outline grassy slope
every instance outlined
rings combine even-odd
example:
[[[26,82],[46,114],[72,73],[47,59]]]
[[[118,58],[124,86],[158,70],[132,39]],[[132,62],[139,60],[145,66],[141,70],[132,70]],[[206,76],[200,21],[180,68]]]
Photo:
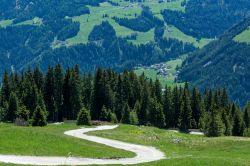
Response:
[[[6,27],[12,24],[13,20],[3,20],[1,21],[0,22],[0,29],[2,27]]]
[[[72,124],[54,125],[50,125],[46,127],[42,128],[24,127],[18,127],[8,124],[0,124],[0,154],[13,154],[24,155],[47,156],[67,156],[70,152],[72,156],[93,157],[97,158],[102,157],[108,158],[117,157],[132,157],[133,153],[121,150],[115,149],[110,147],[87,141],[79,139],[64,135],[64,131],[78,128],[76,125]]]
[[[138,75],[140,75],[144,73],[147,78],[151,78],[153,80],[159,79],[160,82],[163,88],[164,87],[167,85],[168,85],[172,86],[177,84],[174,82],[176,77],[176,68],[178,64],[180,66],[183,60],[180,58],[178,59],[169,61],[164,64],[170,67],[170,70],[168,71],[169,75],[168,77],[161,75],[157,75],[157,70],[151,69],[149,70],[142,67],[133,71]]]
[[[168,159],[150,163],[142,164],[138,165],[159,166],[163,166],[167,165],[176,166],[199,166],[203,165],[210,166],[219,166],[224,165],[231,166],[235,166],[239,165],[244,166],[250,165],[250,150],[250,138],[227,137],[213,138],[209,138],[202,136],[198,136],[179,133],[159,129],[150,127],[141,127],[122,125],[120,127],[114,130],[110,131],[99,131],[90,134],[108,138],[139,144],[153,146],[161,150],[166,153]],[[179,139],[182,143],[173,143],[173,139]]]
[[[211,41],[213,40],[211,39],[202,39],[199,41],[193,37],[185,34],[181,31],[175,27],[173,26],[168,26],[165,31],[164,33],[164,37],[168,38],[172,38],[177,39],[186,43],[191,43],[196,47],[201,48],[207,44]]]
[[[241,42],[250,44],[250,27],[248,27],[248,29],[244,31],[235,37],[234,40],[238,42]]]

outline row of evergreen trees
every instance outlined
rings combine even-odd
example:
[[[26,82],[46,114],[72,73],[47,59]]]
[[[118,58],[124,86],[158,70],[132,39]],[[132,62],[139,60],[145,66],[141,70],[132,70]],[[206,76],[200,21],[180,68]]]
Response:
[[[88,74],[81,75],[78,66],[68,69],[64,72],[60,65],[53,67],[49,67],[45,76],[37,67],[33,70],[29,69],[20,75],[12,73],[11,74],[5,73],[1,87],[0,104],[0,121],[6,121],[13,122],[17,120],[25,121],[35,126],[43,126],[50,122],[56,122],[66,120],[74,120],[78,119],[79,124],[90,124],[88,119],[119,122],[127,124],[142,125],[150,125],[162,128],[177,128],[186,132],[191,128],[204,130],[208,136],[235,135],[236,136],[249,135],[250,121],[250,104],[248,104],[243,113],[237,105],[229,100],[226,89],[213,90],[207,90],[203,93],[199,92],[196,88],[190,88],[186,82],[184,86],[176,87],[168,87],[162,88],[159,80],[153,81],[147,79],[144,75],[138,76],[135,73],[126,71],[121,74],[116,73],[111,70],[106,70],[98,69],[94,75]],[[80,121],[87,118],[87,122]]]

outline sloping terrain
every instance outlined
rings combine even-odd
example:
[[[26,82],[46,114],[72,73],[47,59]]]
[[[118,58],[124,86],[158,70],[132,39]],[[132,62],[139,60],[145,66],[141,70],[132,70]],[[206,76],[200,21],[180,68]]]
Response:
[[[222,4],[215,0],[203,3],[196,0],[142,0],[96,0],[92,1],[86,0],[40,0],[36,1],[28,0],[2,0],[0,8],[1,13],[0,16],[0,76],[6,70],[20,72],[27,67],[39,65],[41,69],[46,69],[48,65],[53,65],[60,63],[65,67],[78,64],[84,72],[94,71],[97,67],[112,68],[118,71],[126,69],[130,69],[140,64],[146,66],[168,60],[190,52],[205,45],[229,27],[244,17],[250,11],[249,3],[245,0],[241,0],[235,5],[235,1],[228,1]],[[98,40],[90,40],[94,30],[98,34],[102,33],[106,34],[107,28],[99,28],[98,27],[109,27],[112,36],[103,36],[98,38]],[[223,17],[223,21],[214,16],[214,13],[221,13],[221,7],[227,17]],[[194,19],[202,24],[193,24]],[[112,42],[105,42],[112,37]],[[207,22],[200,21],[207,20]],[[210,26],[203,26],[206,24]]]
[[[179,80],[185,81],[186,80],[201,88],[207,88],[220,87],[224,86],[228,88],[230,94],[234,100],[239,102],[241,105],[250,99],[250,83],[249,85],[250,77],[250,46],[248,40],[245,40],[250,38],[249,31],[250,22],[250,18],[243,21],[228,31],[222,36],[217,40],[204,47],[203,49],[196,51],[190,55],[188,59],[184,63],[184,65],[179,76]]]

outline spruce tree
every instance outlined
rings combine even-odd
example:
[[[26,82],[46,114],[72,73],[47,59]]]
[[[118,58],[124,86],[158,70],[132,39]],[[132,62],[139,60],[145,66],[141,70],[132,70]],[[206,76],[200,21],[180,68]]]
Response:
[[[149,118],[148,117],[149,101],[149,96],[150,94],[149,89],[147,84],[144,84],[143,86],[141,98],[140,107],[139,111],[137,112],[138,114],[138,118],[140,126],[141,125],[146,125],[148,121]]]
[[[162,90],[160,82],[157,78],[154,85],[154,94],[158,102],[162,103]]]
[[[17,97],[15,93],[11,92],[8,104],[9,108],[8,106],[8,110],[6,114],[6,119],[5,117],[6,121],[14,122],[13,121],[15,120],[17,113],[19,109],[19,106]]]
[[[250,103],[248,103],[245,108],[244,113],[244,118],[243,116],[244,122],[244,127],[246,128],[250,128]]]
[[[131,113],[129,105],[126,103],[123,109],[123,115],[121,121],[122,123],[127,124],[131,124],[130,117],[130,111]]]
[[[55,117],[55,121],[62,121],[63,119],[62,105],[63,103],[63,73],[62,69],[60,65],[57,65],[54,70],[54,97],[56,113]]]
[[[161,128],[165,127],[166,123],[165,125],[165,116],[163,112],[163,109],[161,103],[158,103],[156,99],[151,99],[150,102],[149,112],[150,116],[150,123],[154,126]]]
[[[10,86],[10,82],[9,77],[7,71],[5,71],[3,78],[3,83],[1,89],[1,101],[0,106],[3,106],[4,102],[9,101],[9,99],[11,91]]]
[[[193,126],[193,127],[198,128],[198,125],[201,122],[199,122],[201,115],[203,112],[201,97],[196,88],[193,88],[192,97],[191,104],[192,112],[192,116],[194,120],[197,125],[197,126]]]
[[[108,113],[109,113],[105,106],[103,106],[103,107],[100,114],[100,120],[105,121],[109,120],[108,119]]]
[[[192,118],[192,111],[190,99],[189,94],[187,87],[184,90],[184,91],[181,104],[180,111],[180,115],[178,120],[179,124],[179,127],[181,130],[188,131],[188,130],[192,125],[191,126]]]
[[[108,120],[107,118],[108,122],[117,123],[118,123],[118,121],[115,113],[111,112],[111,110],[109,110],[108,113]]]
[[[222,136],[225,132],[225,128],[223,122],[222,124],[222,120],[220,114],[219,115],[220,110],[216,109],[212,109],[210,120],[210,122],[208,124],[206,135],[208,136],[215,137]]]
[[[232,132],[233,136],[242,136],[243,134],[243,123],[242,114],[239,109],[236,109],[236,112],[234,113],[233,122],[233,127]]]
[[[37,106],[33,114],[32,121],[32,126],[45,126],[47,125],[46,114],[45,110],[44,110],[39,106]]]
[[[130,124],[134,125],[138,125],[139,121],[138,123],[138,118],[137,114],[134,110],[130,112]]]
[[[30,113],[28,109],[27,111],[27,108],[23,105],[22,104],[19,108],[19,109],[17,113],[17,118],[21,119],[27,122],[29,121],[29,115]]]
[[[174,115],[175,117],[174,112],[174,111],[172,107],[172,100],[171,89],[166,86],[163,99],[163,110],[165,115],[166,127],[169,128],[170,128],[175,126]]]
[[[77,125],[91,125],[91,120],[90,122],[91,118],[89,112],[84,106],[78,113],[77,120]]]

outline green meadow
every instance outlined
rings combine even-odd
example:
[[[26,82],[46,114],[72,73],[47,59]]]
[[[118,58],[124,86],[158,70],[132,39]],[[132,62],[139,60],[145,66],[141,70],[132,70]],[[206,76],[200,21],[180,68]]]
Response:
[[[173,166],[223,166],[221,165],[230,166],[246,166],[250,165],[250,150],[250,138],[230,137],[225,137],[211,138],[203,136],[191,135],[183,133],[177,133],[173,131],[169,131],[155,128],[151,127],[142,127],[125,125],[121,125],[119,128],[109,131],[101,131],[90,133],[93,135],[114,139],[137,144],[152,146],[157,148],[166,153],[167,159],[149,163],[141,164],[137,164],[144,166],[164,166],[168,165]],[[179,143],[176,142],[177,139]]]
[[[235,36],[234,40],[238,42],[246,43],[250,44],[250,27],[248,27],[248,29],[239,34],[240,35]]]
[[[11,124],[6,124],[0,123],[0,154],[26,155],[43,156],[67,156],[69,155],[74,156],[98,158],[134,157],[134,153],[112,148],[104,145],[103,145],[72,137],[64,135],[64,131],[80,128],[74,124],[61,124],[59,125],[51,124],[45,127],[18,127]]]

